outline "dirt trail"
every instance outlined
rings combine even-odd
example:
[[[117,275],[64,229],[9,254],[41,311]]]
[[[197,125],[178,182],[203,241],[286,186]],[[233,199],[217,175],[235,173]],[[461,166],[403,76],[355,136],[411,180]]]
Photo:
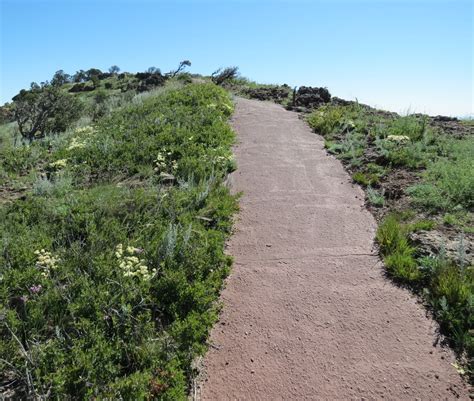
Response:
[[[221,297],[224,305],[220,321],[213,329],[210,340],[212,346],[204,361],[204,377],[197,394],[204,400],[331,400],[354,399],[427,400],[468,399],[467,390],[451,364],[454,360],[452,353],[434,346],[436,324],[425,316],[425,311],[408,291],[398,288],[384,278],[382,267],[372,247],[376,226],[371,215],[365,210],[362,190],[352,184],[340,162],[326,154],[321,137],[314,134],[296,115],[275,104],[239,99],[233,123],[239,137],[236,155],[239,168],[230,178],[235,191],[244,191],[236,231],[229,244],[229,253],[235,256],[234,268]]]

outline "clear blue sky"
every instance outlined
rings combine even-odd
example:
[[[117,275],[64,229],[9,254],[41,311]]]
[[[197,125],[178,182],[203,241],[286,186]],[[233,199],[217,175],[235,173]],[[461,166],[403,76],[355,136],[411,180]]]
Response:
[[[69,73],[94,67],[105,70],[115,63],[123,70],[135,72],[154,65],[165,71],[175,67],[182,58],[192,60],[191,72],[209,74],[219,66],[238,65],[243,75],[260,82],[299,85],[327,86],[333,95],[353,99],[389,110],[427,112],[431,114],[464,115],[473,114],[473,9],[470,1],[456,0],[303,1],[297,0],[174,1],[50,0],[1,0],[1,58],[0,103],[5,102],[32,82],[49,79],[56,70],[62,69]]]

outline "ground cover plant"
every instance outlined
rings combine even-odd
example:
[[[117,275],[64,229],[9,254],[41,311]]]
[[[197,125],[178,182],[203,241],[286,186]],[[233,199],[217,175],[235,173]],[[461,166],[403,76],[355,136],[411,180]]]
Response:
[[[317,108],[307,115],[308,122],[313,129],[324,137],[326,149],[342,161],[351,174],[355,183],[359,184],[366,190],[367,204],[379,222],[377,240],[388,274],[400,284],[408,286],[421,295],[440,324],[441,330],[466,365],[460,371],[473,377],[474,338],[474,274],[473,261],[474,239],[473,235],[474,163],[474,134],[471,124],[444,117],[431,117],[415,114],[403,116],[378,110],[353,102],[333,102]]]
[[[133,96],[94,121],[88,114],[64,132],[24,141],[12,138],[10,124],[1,127],[0,197],[0,386],[5,396],[36,399],[186,399],[187,387],[192,374],[191,361],[204,351],[207,334],[216,317],[216,299],[231,262],[223,252],[225,240],[230,231],[232,215],[237,209],[236,199],[223,184],[226,174],[234,168],[231,151],[234,135],[226,121],[234,109],[228,95],[223,89],[209,83],[165,87],[155,93]]]

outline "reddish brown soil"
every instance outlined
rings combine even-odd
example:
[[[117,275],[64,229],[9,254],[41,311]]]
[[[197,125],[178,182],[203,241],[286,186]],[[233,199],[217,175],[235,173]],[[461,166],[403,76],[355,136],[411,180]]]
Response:
[[[325,153],[322,138],[314,134],[296,115],[275,104],[241,99],[238,103],[233,122],[239,141],[236,152],[239,169],[231,177],[233,190],[243,192],[240,215],[228,250],[235,258],[234,269],[222,294],[223,308],[220,321],[213,329],[210,340],[211,346],[204,362],[204,373],[196,393],[202,400],[331,400],[354,399],[427,400],[468,399],[467,390],[453,366],[454,358],[450,351],[436,346],[436,324],[426,316],[425,310],[409,292],[394,285],[383,276],[383,268],[373,247],[376,224],[372,216],[364,207],[364,192],[353,184],[339,161]]]

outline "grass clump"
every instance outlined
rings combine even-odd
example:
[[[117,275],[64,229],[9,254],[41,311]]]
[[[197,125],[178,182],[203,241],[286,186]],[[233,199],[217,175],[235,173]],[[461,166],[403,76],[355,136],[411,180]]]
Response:
[[[386,136],[389,137],[402,138],[407,136],[410,141],[415,142],[421,140],[429,129],[428,125],[427,116],[408,115],[406,116],[399,117],[388,122],[386,129]]]
[[[343,106],[334,106],[326,105],[311,113],[308,118],[308,123],[314,130],[320,134],[325,137],[330,137],[334,133],[336,129],[340,128],[347,114],[347,109]]]
[[[376,185],[379,181],[379,177],[375,174],[371,173],[367,173],[359,171],[355,173],[354,173],[352,177],[355,182],[366,187]]]
[[[421,275],[414,258],[414,249],[409,245],[407,237],[407,230],[394,215],[389,215],[379,226],[376,236],[387,269],[392,276],[403,282],[415,282],[419,280]]]
[[[35,172],[32,187],[22,198],[0,205],[0,242],[3,248],[0,257],[0,381],[10,387],[17,398],[88,399],[156,399],[185,400],[194,357],[204,352],[207,334],[217,315],[215,302],[232,260],[224,254],[224,242],[229,233],[237,202],[222,182],[233,167],[230,150],[235,136],[226,121],[233,109],[226,91],[211,84],[192,84],[147,98],[135,105],[127,105],[98,121],[94,126],[62,135],[60,140],[45,139],[9,150],[23,149],[21,168],[13,163],[1,164],[12,174]]]
[[[425,231],[429,231],[435,228],[437,224],[434,220],[422,219],[417,221],[416,221],[408,225],[408,230],[411,232]]]

